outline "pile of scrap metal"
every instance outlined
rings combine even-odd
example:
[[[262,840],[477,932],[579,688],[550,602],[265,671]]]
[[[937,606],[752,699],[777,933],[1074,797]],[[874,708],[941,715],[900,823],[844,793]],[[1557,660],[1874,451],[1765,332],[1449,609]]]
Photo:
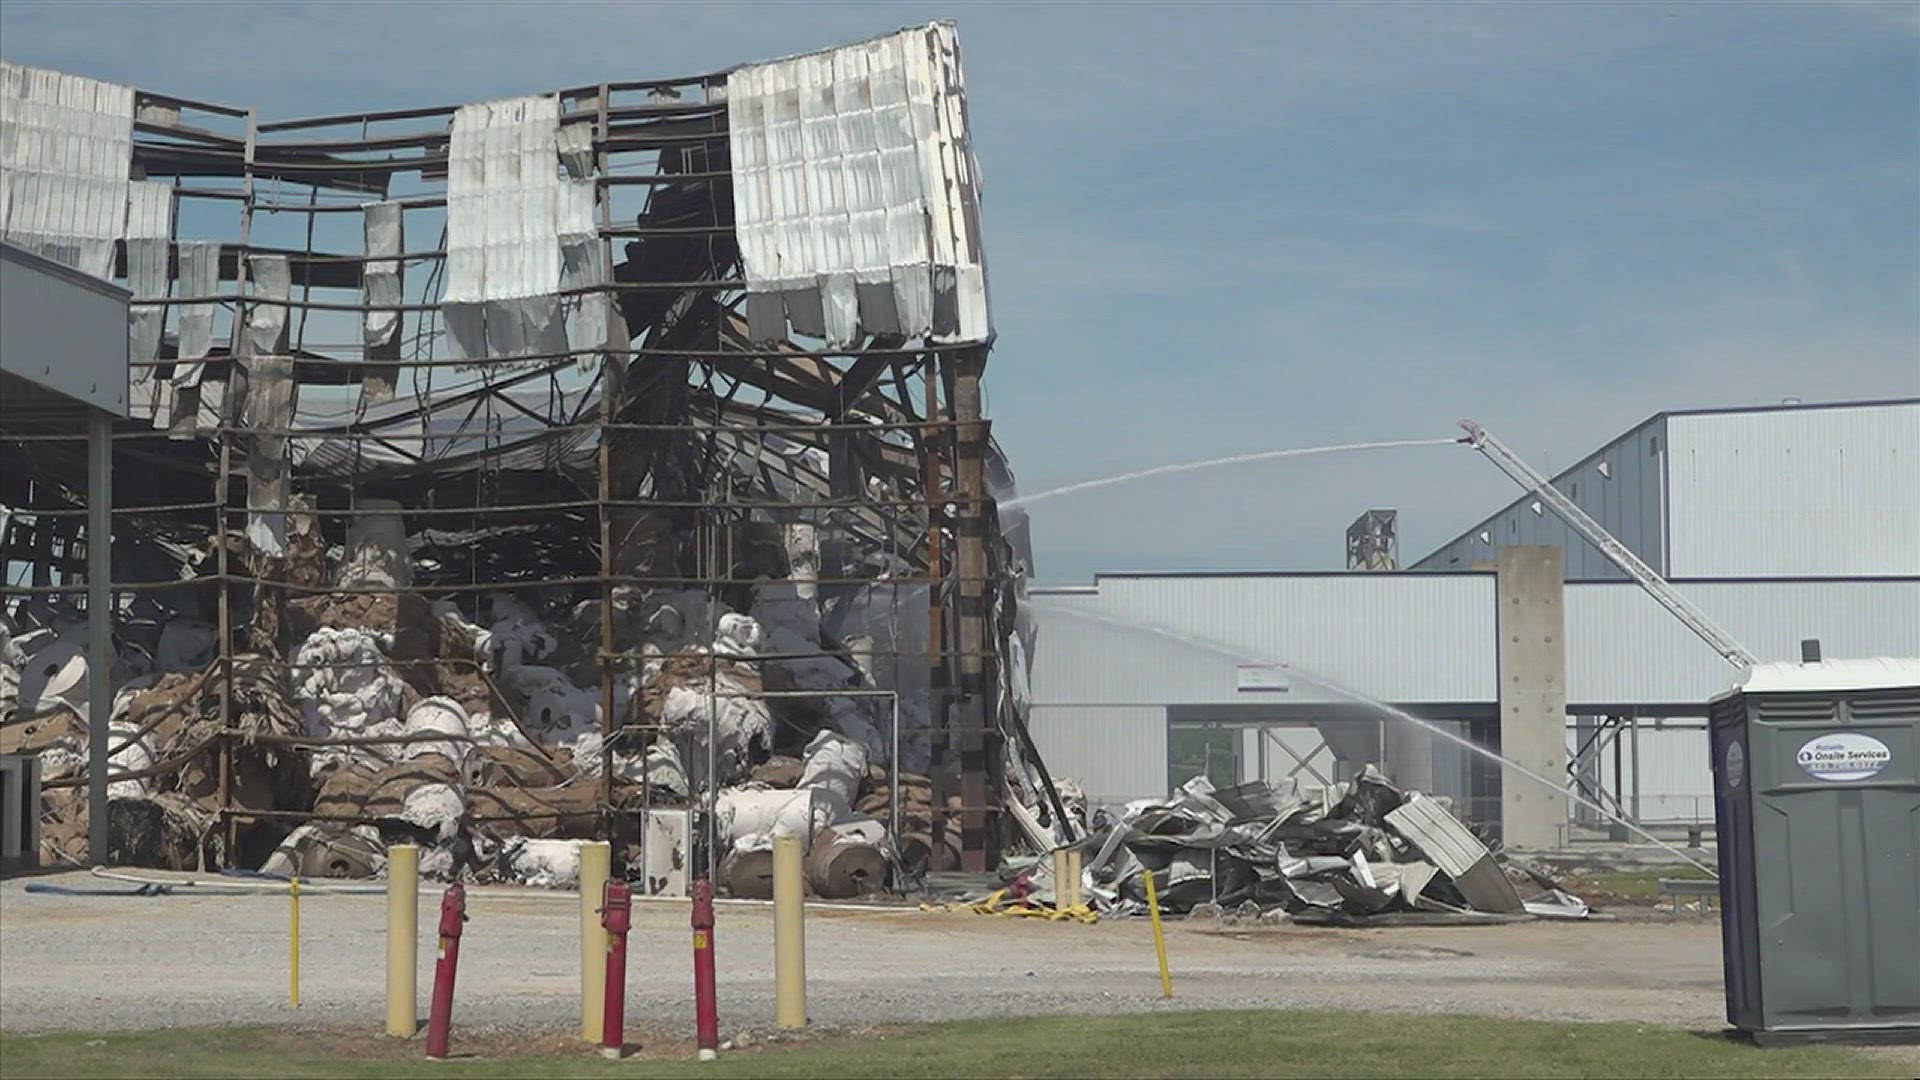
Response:
[[[1585,918],[1588,905],[1560,889],[1535,868],[1511,863],[1492,851],[1448,809],[1447,800],[1396,788],[1370,764],[1347,785],[1301,793],[1296,787],[1255,782],[1218,790],[1204,777],[1194,777],[1165,802],[1132,802],[1116,817],[1096,812],[1094,832],[1085,843],[1086,890],[1104,912],[1119,914],[1145,911],[1145,871],[1152,870],[1161,909],[1175,913],[1217,914],[1243,919],[1286,913],[1296,923],[1323,925],[1373,925],[1420,922],[1497,922],[1538,918]]]

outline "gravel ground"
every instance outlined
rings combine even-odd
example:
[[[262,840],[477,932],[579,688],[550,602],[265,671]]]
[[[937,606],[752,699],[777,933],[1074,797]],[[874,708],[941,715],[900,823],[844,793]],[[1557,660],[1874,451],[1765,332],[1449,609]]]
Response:
[[[814,910],[808,920],[809,1006],[815,1023],[836,1028],[1038,1012],[1101,1013],[1169,1008],[1319,1008],[1479,1014],[1547,1019],[1626,1020],[1707,1030],[1723,1026],[1717,922],[1709,919],[1370,930],[1220,927],[1217,923],[1172,923],[1168,929],[1176,999],[1161,1001],[1149,925],[1145,920],[1108,921],[1091,926],[940,912]],[[288,902],[283,896],[76,897],[26,893],[26,879],[89,888],[105,884],[82,873],[0,881],[0,1026],[12,1031],[67,1029],[107,1030],[240,1024],[368,1024],[384,1017],[384,899],[376,895],[308,895],[302,897],[302,1008],[288,1007]],[[455,1023],[471,1030],[549,1030],[578,1023],[578,900],[573,895],[487,889],[471,896],[459,972]],[[691,1025],[690,931],[685,903],[637,903],[631,939],[628,1014],[636,1028]],[[728,1031],[763,1030],[772,1019],[772,919],[768,907],[726,905],[719,910],[716,937],[722,1020]],[[420,1017],[431,982],[438,890],[421,902]]]

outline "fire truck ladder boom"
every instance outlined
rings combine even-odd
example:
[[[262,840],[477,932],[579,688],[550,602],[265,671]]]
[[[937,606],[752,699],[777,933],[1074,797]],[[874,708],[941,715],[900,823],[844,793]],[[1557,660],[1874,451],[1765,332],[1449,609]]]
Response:
[[[1619,567],[1680,622],[1735,667],[1751,667],[1758,658],[1680,594],[1668,582],[1551,483],[1549,479],[1532,468],[1478,423],[1467,419],[1459,425],[1468,433],[1464,440],[1559,517]]]

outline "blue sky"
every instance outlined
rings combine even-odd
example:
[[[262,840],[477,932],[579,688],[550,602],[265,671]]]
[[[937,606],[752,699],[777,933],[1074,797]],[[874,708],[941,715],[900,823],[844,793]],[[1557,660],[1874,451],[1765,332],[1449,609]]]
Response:
[[[950,16],[960,25],[979,158],[999,342],[989,369],[988,408],[1026,491],[1168,462],[1320,443],[1451,435],[1458,418],[1476,417],[1541,465],[1563,464],[1659,409],[1920,394],[1920,4],[966,4],[119,4],[8,0],[0,6],[0,46],[9,58],[206,100],[258,105],[268,118],[465,101],[629,77],[697,73]],[[1337,568],[1346,522],[1372,505],[1400,509],[1404,556],[1423,554],[1511,496],[1505,480],[1469,450],[1441,447],[1283,461],[1096,491],[1034,507],[1039,577],[1073,582],[1100,570]]]

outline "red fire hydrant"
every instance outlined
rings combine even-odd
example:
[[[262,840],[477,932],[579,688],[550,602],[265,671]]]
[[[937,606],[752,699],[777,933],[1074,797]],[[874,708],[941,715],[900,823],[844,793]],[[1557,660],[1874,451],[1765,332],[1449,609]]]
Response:
[[[601,922],[608,935],[604,998],[602,1056],[618,1059],[625,1045],[623,1035],[625,984],[627,964],[627,938],[631,921],[631,890],[627,882],[614,877],[605,883],[601,912]]]
[[[698,1057],[703,1061],[717,1058],[719,1043],[713,934],[714,924],[713,886],[704,874],[694,880],[691,890],[694,955],[694,971]]]
[[[462,928],[466,919],[464,886],[457,882],[448,887],[442,898],[439,931],[439,951],[436,965],[428,1032],[427,1055],[429,1059],[444,1059],[448,1051],[451,1011]]]

